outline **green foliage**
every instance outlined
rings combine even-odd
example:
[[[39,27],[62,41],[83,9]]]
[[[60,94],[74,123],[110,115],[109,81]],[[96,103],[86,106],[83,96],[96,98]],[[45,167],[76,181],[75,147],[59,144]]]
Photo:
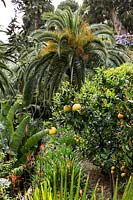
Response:
[[[122,195],[121,200],[132,200],[132,196],[133,182],[133,177],[131,176],[130,176],[128,181],[127,182],[126,187],[125,185],[124,191]],[[117,200],[118,198],[118,189],[119,191],[118,177],[116,180],[115,188],[113,196],[113,200]]]
[[[54,185],[52,187],[49,180],[50,179],[45,178],[43,182],[40,187],[36,186],[32,196],[31,198],[29,194],[27,199],[32,200],[39,200],[43,198],[43,199],[50,200],[64,199],[67,200],[67,199],[71,200],[75,199],[76,200],[80,200],[78,199],[84,200],[87,198],[86,195],[88,188],[88,181],[89,179],[87,178],[83,186],[79,185],[81,184],[81,170],[78,174],[78,178],[76,183],[75,181],[75,186],[74,184],[75,172],[75,168],[72,169],[72,174],[70,184],[70,188],[68,191],[67,184],[68,180],[67,173],[67,168],[64,172],[61,168],[60,181],[61,181],[60,186],[60,188],[59,189],[56,181],[59,177],[59,176],[56,170],[53,174],[52,176],[54,181]],[[80,192],[82,189],[82,193]],[[76,191],[75,189],[76,187]]]
[[[127,51],[118,47],[115,42],[112,32],[108,26],[100,24],[90,26],[84,21],[80,15],[78,9],[74,14],[69,7],[63,10],[58,9],[53,13],[47,13],[42,17],[47,21],[46,26],[47,30],[41,29],[37,30],[31,34],[32,40],[37,41],[37,46],[39,46],[38,54],[30,63],[26,70],[24,93],[24,99],[26,104],[29,104],[32,99],[34,91],[36,91],[36,96],[38,96],[42,91],[45,102],[48,103],[50,102],[52,97],[57,91],[62,81],[67,78],[73,87],[73,85],[79,89],[80,89],[85,80],[86,72],[89,68],[92,70],[98,66],[102,65],[111,66],[118,66],[126,61],[130,61]]]
[[[133,178],[131,175],[129,179],[129,180],[125,188],[124,193],[122,197],[122,200],[127,200],[127,199],[131,200],[132,198],[132,194],[133,182]]]
[[[22,96],[18,94],[15,102],[7,101],[5,101],[1,102],[0,125],[0,146],[1,148],[0,153],[1,157],[0,162],[0,177],[4,177],[6,176],[10,177],[11,181],[11,185],[10,192],[15,194],[24,187],[26,186],[23,185],[29,186],[30,178],[30,174],[32,173],[34,165],[34,153],[32,152],[37,152],[38,144],[43,137],[48,133],[48,130],[46,130],[38,131],[38,127],[36,127],[36,123],[32,120],[30,115],[25,110],[23,107],[22,102]]]
[[[133,128],[132,121],[132,112],[133,108],[132,101],[133,96],[132,85],[133,66],[129,64],[125,64],[120,67],[113,69],[105,70],[105,68],[99,69],[94,77],[90,80],[87,79],[85,84],[81,87],[80,93],[75,94],[68,86],[68,92],[63,90],[55,96],[54,100],[55,104],[53,108],[53,119],[63,126],[66,127],[71,127],[72,130],[83,139],[79,146],[80,150],[90,159],[93,159],[94,163],[102,167],[106,172],[110,173],[111,166],[116,166],[115,173],[120,174],[124,171],[128,176],[132,171],[132,160],[133,156],[132,151],[133,146],[132,143],[132,132]],[[81,110],[75,111],[64,112],[63,105],[69,105],[71,106],[76,103],[81,103]],[[123,114],[124,118],[119,120],[118,115],[119,113]],[[121,172],[120,167],[124,164],[125,169]],[[66,101],[68,97],[68,104]],[[71,97],[74,99],[71,101]]]
[[[10,148],[11,148],[13,152],[18,152],[18,148],[21,146],[23,138],[26,136],[22,134],[24,130],[25,130],[28,123],[29,123],[30,117],[31,116],[28,116],[24,118],[20,123],[18,127],[11,138],[10,139]]]
[[[73,12],[75,12],[78,8],[79,6],[77,2],[74,1],[76,0],[67,0],[65,1],[61,1],[57,8],[59,9],[63,9],[62,10],[66,8],[68,5],[70,7]]]
[[[1,135],[2,137],[6,142],[7,147],[6,148],[8,147],[8,152],[5,151],[5,153],[8,153],[10,155],[19,153],[18,152],[18,150],[20,146],[22,143],[23,138],[25,137],[26,131],[26,127],[29,122],[30,118],[29,116],[24,116],[24,117],[18,126],[19,127],[14,127],[15,123],[15,117],[16,113],[18,110],[22,105],[22,101],[17,100],[12,106],[11,104],[8,111],[1,110],[1,116],[0,116],[3,128],[2,132],[1,130]],[[2,105],[1,108],[1,109],[5,108],[6,110],[10,102],[1,102],[1,104],[8,104],[6,105]],[[4,112],[8,112],[4,114]]]
[[[95,0],[91,1],[92,0],[84,0],[83,3],[84,14],[86,19],[87,20],[91,23],[105,23],[105,21],[110,25],[112,25],[111,21],[114,21],[112,20],[111,11],[113,10],[117,11],[117,14],[119,18],[122,23],[122,25],[126,28],[127,32],[132,32],[133,28],[132,23],[132,1],[130,0],[125,1],[119,0],[109,0],[111,1],[105,0],[98,0],[100,1]],[[114,24],[113,24],[114,26],[116,25]],[[121,31],[120,28],[119,31]]]
[[[51,2],[50,0],[27,0],[29,1],[21,0],[12,0],[13,3],[18,6],[18,10],[20,10],[24,13],[23,17],[24,29],[26,35],[27,33],[27,36],[30,32],[39,28],[43,25],[43,23],[41,19],[41,15],[46,12],[50,12],[54,11],[54,7]]]
[[[16,100],[13,104],[9,101],[5,102],[1,102],[1,111],[0,118],[1,122],[0,133],[0,142],[1,148],[4,153],[8,155],[8,159],[10,160],[12,156],[15,156],[21,160],[21,156],[23,157],[25,153],[26,153],[36,146],[43,136],[47,134],[49,130],[43,130],[39,132],[38,133],[38,129],[36,133],[36,127],[31,124],[31,116],[27,113],[23,111],[22,110],[22,97],[18,95]]]
[[[13,169],[15,164],[17,160],[16,158],[15,158],[11,160],[8,160],[7,162],[6,154],[4,154],[4,153],[0,151],[0,177],[4,177],[8,176],[12,173],[12,169]]]
[[[49,141],[45,148],[44,146],[44,151],[41,151],[40,149],[40,153],[36,158],[35,170],[35,174],[33,177],[33,183],[36,184],[40,184],[47,177],[50,182],[50,183],[53,188],[54,182],[53,177],[53,173],[56,173],[56,182],[58,189],[61,187],[61,181],[62,179],[65,180],[65,171],[67,168],[67,186],[69,189],[70,185],[71,178],[72,172],[73,167],[75,171],[74,178],[74,184],[77,180],[79,171],[81,170],[81,166],[80,166],[77,154],[74,152],[70,145],[68,146],[67,147],[65,143],[61,144],[58,144],[58,138],[54,138],[51,136],[55,141],[56,142]],[[82,182],[84,180],[82,175]],[[62,178],[60,177],[63,176]]]
[[[22,152],[24,152],[29,151],[32,147],[36,146],[43,137],[46,136],[46,135],[48,132],[47,128],[46,130],[43,130],[34,134],[30,137],[28,138],[24,145],[24,147],[22,147]]]
[[[7,52],[7,48],[5,44],[4,43],[0,41],[0,93],[1,97],[4,93],[4,96],[7,92],[12,91],[12,89],[9,79],[9,77],[13,75],[12,71],[11,71],[10,67],[9,67],[7,62],[11,61],[11,59]]]

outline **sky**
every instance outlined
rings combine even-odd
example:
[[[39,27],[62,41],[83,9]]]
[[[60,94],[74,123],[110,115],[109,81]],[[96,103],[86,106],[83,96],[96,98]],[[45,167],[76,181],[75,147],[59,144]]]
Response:
[[[0,1],[0,27],[2,27],[2,29],[6,29],[6,28],[10,22],[13,17],[14,19],[15,13],[14,8],[11,2],[11,0],[5,0],[6,4],[6,9],[4,6],[1,0]],[[52,3],[55,7],[56,8],[58,4],[62,1],[64,0],[52,0]],[[6,40],[7,36],[6,38],[5,34],[0,32],[0,40]],[[22,23],[22,14],[20,14],[19,13],[18,18],[19,23]],[[83,0],[76,0],[79,4],[80,5],[81,5]]]

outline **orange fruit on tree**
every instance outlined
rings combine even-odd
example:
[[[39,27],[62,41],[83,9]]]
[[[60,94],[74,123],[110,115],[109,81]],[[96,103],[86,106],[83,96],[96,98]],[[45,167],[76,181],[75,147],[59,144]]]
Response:
[[[126,175],[127,174],[123,172],[122,174],[121,172],[121,177],[125,177]]]
[[[122,171],[126,168],[125,167],[123,164],[120,168],[120,171]]]
[[[55,127],[51,127],[51,129],[49,129],[49,134],[51,135],[55,135],[57,133],[57,129]]]
[[[119,119],[124,119],[124,115],[120,113],[119,112],[117,116],[118,118]]]
[[[71,111],[71,106],[67,105],[65,105],[63,109],[64,109],[64,112],[68,112]]]
[[[111,174],[114,174],[116,172],[113,170],[111,170]]]
[[[80,110],[81,109],[81,105],[79,104],[75,104],[72,106],[72,110],[75,111]]]
[[[115,166],[113,166],[112,165],[111,170],[115,170]]]

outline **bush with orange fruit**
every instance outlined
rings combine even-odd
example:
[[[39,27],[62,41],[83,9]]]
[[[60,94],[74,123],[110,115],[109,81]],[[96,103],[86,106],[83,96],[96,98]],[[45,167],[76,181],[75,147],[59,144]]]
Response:
[[[132,127],[132,111],[133,107],[132,98],[132,79],[131,79],[133,72],[133,65],[125,64],[119,67],[109,69],[101,68],[97,69],[96,73],[91,80],[87,79],[85,83],[82,88],[81,86],[80,92],[74,91],[69,88],[64,88],[60,96],[60,101],[58,98],[58,105],[59,106],[55,105],[54,114],[55,119],[62,122],[65,127],[72,130],[76,134],[80,135],[84,139],[84,143],[82,149],[84,156],[89,157],[93,159],[94,164],[101,166],[108,174],[112,170],[112,173],[119,174],[123,173],[130,174],[120,168],[122,163],[126,162],[126,167],[130,170],[128,171],[133,171],[133,156]],[[65,106],[63,110],[61,105],[72,105],[70,110],[74,112],[68,112],[69,109]],[[116,166],[116,170],[111,169],[111,166]],[[56,103],[59,95],[55,96]],[[103,168],[100,163],[105,163]],[[65,89],[65,96],[64,96],[64,91]]]

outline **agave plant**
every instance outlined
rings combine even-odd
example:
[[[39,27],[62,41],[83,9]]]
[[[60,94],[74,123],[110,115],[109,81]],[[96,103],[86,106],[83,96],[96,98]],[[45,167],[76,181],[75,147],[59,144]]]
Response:
[[[18,111],[22,106],[21,96],[20,95],[16,101],[15,101],[13,105],[9,101],[7,102],[1,102],[1,110],[0,119],[1,123],[0,134],[0,145],[1,149],[7,156],[7,160],[9,160],[15,157],[21,160],[21,157],[30,150],[36,145],[38,144],[39,140],[41,140],[43,136],[47,134],[49,130],[42,130],[36,133],[31,128],[31,130],[28,128],[30,125],[31,116],[27,113],[19,113]],[[19,120],[15,120],[17,119],[17,114],[21,115]]]
[[[63,10],[58,9],[53,13],[46,14],[43,19],[47,21],[46,26],[47,30],[37,30],[31,34],[31,37],[39,43],[40,49],[37,57],[31,62],[27,68],[27,71],[25,79],[24,98],[29,104],[32,93],[35,88],[39,91],[41,87],[41,83],[43,83],[43,91],[45,98],[50,100],[52,96],[57,90],[62,80],[67,76],[71,84],[71,85],[75,85],[79,89],[84,81],[85,80],[86,68],[96,67],[97,63],[99,64],[112,65],[118,65],[128,59],[128,57],[123,50],[121,52],[119,48],[115,48],[115,39],[113,38],[112,31],[105,25],[93,25],[89,26],[86,22],[83,21],[78,10],[74,14],[70,8]]]

